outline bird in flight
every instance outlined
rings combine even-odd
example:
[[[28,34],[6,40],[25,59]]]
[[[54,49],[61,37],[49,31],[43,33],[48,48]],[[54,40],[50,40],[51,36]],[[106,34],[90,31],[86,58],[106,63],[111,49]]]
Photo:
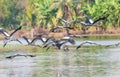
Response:
[[[26,41],[28,45],[34,46],[38,46],[40,45],[36,45],[35,42],[39,39],[35,38],[31,40],[26,37],[26,36],[21,37]]]
[[[47,50],[52,46],[56,46],[58,50],[63,49],[61,48],[65,46],[62,46],[67,43],[69,43],[73,45],[74,43],[75,45],[75,42],[72,38],[68,37],[64,37],[60,39],[54,39],[48,43],[43,46],[43,48],[48,47]]]
[[[107,17],[110,15],[106,15],[106,16],[101,17],[97,19],[94,21],[88,17],[86,17],[86,21],[84,22],[80,22],[83,26],[82,30],[83,30],[85,34],[87,29],[86,27],[89,26],[98,25],[98,23],[99,21],[107,19]]]
[[[80,47],[81,49],[81,45],[82,46],[85,44],[89,44],[94,45],[101,46],[103,45],[99,44],[89,41],[86,41],[82,43],[76,47],[77,51]]]
[[[22,44],[22,42],[17,39],[14,38],[14,36],[16,33],[17,32],[20,30],[21,30],[22,26],[21,26],[16,29],[10,34],[9,34],[3,29],[4,28],[0,29],[0,33],[2,33],[5,37],[6,41],[5,39],[3,47],[5,47],[8,42],[12,41],[16,41]]]
[[[14,55],[13,55],[5,57],[7,59],[12,59],[19,56],[28,57],[35,57],[35,55],[26,55],[20,54],[16,54]]]
[[[37,35],[36,38],[37,39],[41,41],[42,41],[43,44],[45,44],[52,40],[53,38],[54,37],[50,37],[46,38],[42,36],[44,35]]]
[[[104,20],[108,17],[103,17],[98,19],[94,21],[91,19],[87,17],[86,16],[86,21],[84,22],[79,22],[83,25],[86,26],[90,26],[94,25],[98,22],[102,20]]]
[[[74,28],[71,27],[71,23],[77,22],[75,21],[77,20],[73,20],[69,22],[64,19],[60,18],[57,18],[61,21],[64,22],[65,26],[64,28],[65,28],[68,35],[70,34],[69,31],[69,30]]]

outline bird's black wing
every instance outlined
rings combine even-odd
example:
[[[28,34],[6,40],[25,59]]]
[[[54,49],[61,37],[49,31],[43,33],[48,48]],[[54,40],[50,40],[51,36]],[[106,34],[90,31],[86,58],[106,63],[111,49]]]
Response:
[[[56,29],[62,29],[64,27],[62,26],[56,26],[49,31],[54,32],[55,32]]]
[[[27,41],[28,44],[31,43],[29,42],[27,37],[23,36],[22,38]]]
[[[43,48],[45,48],[52,44],[54,44],[53,40],[52,42],[50,42],[44,45]]]
[[[86,41],[82,43],[75,48],[78,49],[83,45],[87,43],[92,43],[90,42]]]
[[[66,41],[64,42],[63,42],[60,44],[61,46],[66,43],[68,42]]]
[[[42,35],[37,35],[39,36],[35,36],[37,37],[33,39],[33,41],[39,39],[37,40],[41,40],[44,44],[44,40],[42,39]]]
[[[77,49],[82,48],[80,47],[88,42],[84,42],[82,43],[75,48]]]
[[[107,19],[107,18],[109,15],[102,17],[94,21],[93,24],[97,23],[98,21]]]
[[[75,29],[72,27],[64,27],[62,28],[71,29]]]
[[[19,30],[21,30],[22,26],[20,26],[20,27],[14,30],[10,35],[11,36],[15,34],[13,33],[15,33]]]
[[[48,37],[46,41],[45,40],[44,44],[48,43],[51,39],[51,41],[55,38],[53,37]]]
[[[72,39],[63,39],[63,41],[66,41],[70,43],[71,44],[75,44],[75,41]]]
[[[66,21],[65,19],[59,18],[59,20],[63,21],[68,28],[70,26],[70,22]]]
[[[68,42],[66,41],[63,42],[58,44],[56,44],[56,45],[58,49],[61,49],[61,46],[65,44],[66,43]]]
[[[70,44],[75,44],[75,41],[73,39],[69,39],[68,42],[72,43]]]
[[[82,43],[75,48],[78,49],[83,45],[87,43],[92,45],[101,46],[103,45],[99,44],[89,41],[86,41]]]
[[[18,41],[21,45],[23,43],[19,40],[17,39],[14,41]]]
[[[69,23],[67,21],[61,18],[58,19],[64,22],[65,23]]]
[[[75,42],[73,38],[69,37],[63,37],[63,38],[59,40],[64,41],[66,41],[72,44],[75,44]]]
[[[39,39],[35,38],[31,41],[31,44],[35,44],[35,42]]]

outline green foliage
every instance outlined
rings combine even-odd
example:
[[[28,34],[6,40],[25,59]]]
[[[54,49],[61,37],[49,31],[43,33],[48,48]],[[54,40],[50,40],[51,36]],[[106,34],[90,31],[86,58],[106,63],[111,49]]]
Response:
[[[52,25],[52,19],[56,17],[56,15],[57,9],[55,3],[54,5],[55,1],[54,3],[55,0],[36,0],[36,2],[34,4],[36,8],[39,21],[41,22],[38,22],[42,25],[43,25],[47,27],[47,25],[51,23]]]
[[[14,28],[18,26],[18,25],[22,25],[22,23],[28,25],[31,29],[34,25],[34,27],[38,26],[42,26],[48,28],[52,26],[55,26],[61,23],[58,22],[58,18],[63,18],[69,21],[77,19],[83,20],[85,17],[83,16],[89,16],[95,20],[103,16],[107,16],[105,15],[109,14],[109,16],[106,21],[107,22],[102,23],[104,28],[107,28],[108,26],[119,27],[120,23],[120,1],[118,0],[0,0],[0,27],[10,28]],[[79,25],[77,24],[72,24],[74,28],[74,25]]]
[[[97,19],[103,16],[109,15],[109,18],[108,16],[107,20],[103,26],[107,28],[107,26],[109,26],[111,24],[117,26],[119,26],[120,24],[120,16],[119,18],[120,10],[120,5],[119,0],[95,0],[95,3],[93,4],[90,3],[89,5],[83,8],[84,12],[87,16],[91,16],[92,18]]]
[[[21,12],[21,8],[16,5],[17,0],[1,0],[0,3],[0,26],[2,26],[6,28],[12,28],[16,27],[16,24],[17,26],[20,22],[19,16]]]

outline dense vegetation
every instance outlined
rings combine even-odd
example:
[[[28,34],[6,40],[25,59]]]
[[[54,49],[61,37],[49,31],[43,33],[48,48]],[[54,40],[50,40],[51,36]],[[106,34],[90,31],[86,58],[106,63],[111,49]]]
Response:
[[[58,22],[58,18],[64,18],[64,19],[69,21],[73,20],[77,20],[84,21],[85,17],[88,16],[93,19],[95,20],[96,19],[107,14],[109,14],[109,16],[105,22],[101,23],[102,25],[105,29],[109,27],[113,27],[115,28],[120,26],[120,0],[0,0],[0,27],[8,28],[9,29],[13,29],[18,26],[21,25],[27,25],[27,26],[32,28],[35,27],[44,27],[48,29],[51,27],[55,26],[59,24],[64,24]],[[77,27],[81,25],[82,24],[73,24],[73,27]]]

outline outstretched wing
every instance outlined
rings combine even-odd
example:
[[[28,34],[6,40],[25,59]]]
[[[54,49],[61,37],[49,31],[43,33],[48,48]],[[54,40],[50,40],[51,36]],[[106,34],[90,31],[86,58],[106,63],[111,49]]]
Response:
[[[86,41],[82,43],[75,48],[77,49],[81,48],[81,46],[89,42],[87,41]]]
[[[44,42],[47,43],[53,40],[55,38],[53,37],[48,37],[46,41]]]
[[[20,26],[20,27],[14,30],[15,31],[11,33],[10,36],[12,36],[19,30],[21,30],[22,26]]]
[[[93,24],[97,23],[98,21],[107,19],[107,18],[109,15],[102,17],[94,21]]]
[[[66,41],[72,44],[75,44],[75,41],[70,37],[64,37],[60,40],[62,41]]]
[[[35,38],[31,41],[31,44],[35,44],[35,42],[39,39]]]
[[[61,43],[57,43],[56,45],[59,50],[62,48],[60,47],[66,43],[68,42],[66,41],[65,41]]]
[[[31,43],[29,42],[27,37],[23,36],[23,39],[26,40],[28,44]]]
[[[64,27],[62,26],[56,26],[54,27],[49,31],[54,32],[55,32],[56,29],[62,29]]]
[[[44,45],[43,48],[45,48],[49,46],[50,44],[50,47],[53,43],[54,44],[53,40],[52,42],[50,42]]]
[[[42,41],[43,44],[44,42],[44,38],[43,40],[42,35],[37,35],[36,38],[33,39],[33,41],[38,39],[38,40]]]
[[[70,26],[70,22],[67,21],[61,18],[58,19],[62,21],[63,21],[67,27]]]
[[[69,23],[69,22],[61,18],[58,19],[62,21],[65,23]]]
[[[14,40],[17,41],[21,44],[23,43],[18,39]]]
[[[88,44],[86,43],[93,45],[101,46],[103,45],[99,44],[89,41],[86,41],[80,44],[80,45],[75,48],[78,49],[85,44]]]

